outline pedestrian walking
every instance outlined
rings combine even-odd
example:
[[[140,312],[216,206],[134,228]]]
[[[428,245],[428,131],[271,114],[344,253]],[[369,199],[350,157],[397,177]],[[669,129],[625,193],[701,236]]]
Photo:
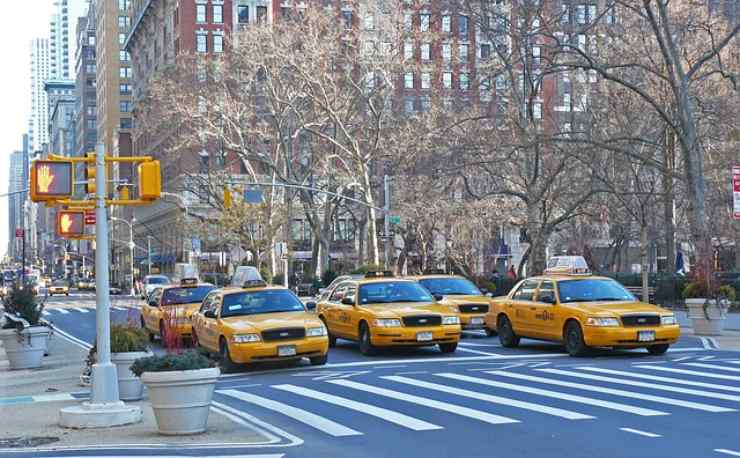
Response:
[[[509,268],[507,272],[507,277],[509,280],[516,281],[517,279],[517,275],[515,270],[513,264],[510,264]]]

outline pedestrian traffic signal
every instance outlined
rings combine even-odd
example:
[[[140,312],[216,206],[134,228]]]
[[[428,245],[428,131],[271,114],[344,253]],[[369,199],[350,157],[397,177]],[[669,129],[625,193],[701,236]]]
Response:
[[[153,201],[159,198],[161,193],[161,175],[160,162],[155,160],[140,163],[138,166],[139,194],[139,199],[146,201]]]
[[[57,234],[61,237],[71,238],[83,236],[85,227],[84,222],[84,211],[78,211],[60,210],[57,214]]]
[[[30,187],[31,201],[36,202],[51,201],[59,199],[71,198],[73,191],[74,169],[72,161],[42,160],[37,160],[32,163],[30,182]]]
[[[96,172],[95,153],[89,152],[91,153],[87,153],[87,157],[93,159],[93,162],[89,162],[85,164],[85,192],[88,194],[96,194]]]

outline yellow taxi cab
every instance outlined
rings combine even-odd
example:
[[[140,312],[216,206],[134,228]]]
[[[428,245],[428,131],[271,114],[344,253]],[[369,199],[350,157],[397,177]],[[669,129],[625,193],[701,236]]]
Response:
[[[460,317],[462,330],[469,330],[484,329],[490,337],[496,333],[485,327],[485,316],[490,308],[491,298],[478,289],[475,284],[464,277],[435,272],[424,275],[408,277],[416,280],[437,298],[440,303],[450,305],[456,308]]]
[[[571,356],[585,356],[591,347],[631,348],[646,348],[649,353],[655,355],[664,354],[680,335],[679,325],[673,313],[658,306],[641,302],[615,280],[604,277],[592,276],[584,259],[579,256],[560,256],[550,259],[544,275],[521,280],[506,297],[494,298],[491,311],[486,316],[486,328],[497,330],[501,344],[505,347],[517,347],[521,337],[562,342]]]
[[[213,285],[200,283],[194,278],[181,279],[180,285],[168,285],[157,289],[150,294],[141,309],[141,326],[148,331],[151,339],[157,334],[164,342],[168,333],[185,338],[190,338],[192,332],[191,317],[193,313],[199,309],[203,300],[209,292],[215,288]]]
[[[369,272],[364,278],[357,280],[353,279],[339,283],[331,292],[326,300],[317,304],[316,310],[319,317],[328,327],[330,346],[334,346],[337,338],[358,341],[361,353],[372,356],[378,347],[397,346],[429,346],[438,345],[442,353],[451,353],[456,350],[461,334],[460,319],[456,308],[446,304],[436,302],[434,297],[416,281],[408,279],[394,278],[391,272]]]
[[[204,300],[200,308],[193,316],[193,331],[196,344],[209,352],[219,354],[225,371],[231,371],[239,364],[308,358],[313,366],[326,364],[328,352],[327,329],[314,313],[310,313],[294,293],[287,288],[276,286],[269,286],[262,280],[248,280],[243,288],[229,287],[211,291]]]
[[[48,288],[48,296],[59,295],[64,294],[65,296],[69,296],[69,287],[67,282],[58,280],[53,282]]]

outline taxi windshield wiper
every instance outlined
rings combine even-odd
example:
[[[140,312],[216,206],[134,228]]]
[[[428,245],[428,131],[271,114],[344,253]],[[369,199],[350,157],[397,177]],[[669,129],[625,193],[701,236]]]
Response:
[[[595,299],[595,301],[621,301],[630,300],[629,298],[621,297],[605,297],[601,298]]]

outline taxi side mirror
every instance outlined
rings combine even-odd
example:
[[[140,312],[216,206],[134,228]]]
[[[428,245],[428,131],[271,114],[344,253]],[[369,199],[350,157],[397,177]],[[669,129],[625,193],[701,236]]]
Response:
[[[342,298],[341,303],[345,305],[355,305],[355,300],[353,296],[346,296]]]
[[[313,301],[309,301],[305,303],[306,308],[309,310],[315,310],[317,306],[317,303]]]
[[[433,296],[435,300],[436,301],[440,301],[444,299],[444,296],[439,294],[434,294]]]
[[[486,296],[490,298],[494,297],[494,294],[492,292],[489,292],[485,293],[485,297]]]
[[[151,300],[149,301],[148,302],[149,306],[154,307],[158,307],[157,301],[155,300]]]
[[[211,310],[206,310],[204,313],[204,317],[207,318],[214,319],[216,318],[216,314],[215,311]]]
[[[555,304],[556,302],[555,297],[553,293],[546,293],[540,295],[539,300],[541,302],[549,304]]]

